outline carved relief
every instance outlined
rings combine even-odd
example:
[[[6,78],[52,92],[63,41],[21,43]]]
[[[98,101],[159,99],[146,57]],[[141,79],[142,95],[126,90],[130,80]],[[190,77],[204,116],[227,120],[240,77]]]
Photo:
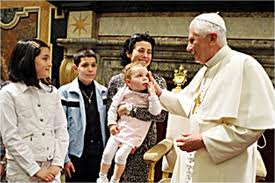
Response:
[[[0,27],[3,29],[13,29],[18,23],[20,19],[20,18],[29,17],[29,13],[33,13],[34,12],[38,13],[38,16],[41,16],[39,15],[40,9],[40,7],[28,7],[24,8],[15,8],[1,9],[1,18]]]
[[[79,12],[70,12],[68,21],[67,36],[69,38],[91,38],[92,28],[92,17],[93,19],[92,11],[83,11]]]
[[[39,12],[40,8],[38,7],[33,7],[31,8],[17,8],[5,9],[1,9],[1,25],[0,23],[1,29],[1,55],[6,62],[4,63],[8,64],[9,58],[11,54],[13,48],[18,40],[23,39],[38,37],[39,35],[39,25],[38,27]]]

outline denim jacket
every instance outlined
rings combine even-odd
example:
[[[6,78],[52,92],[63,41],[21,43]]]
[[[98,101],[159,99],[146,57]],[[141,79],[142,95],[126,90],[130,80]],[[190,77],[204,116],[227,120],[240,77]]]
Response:
[[[6,156],[8,160],[16,163],[16,166],[9,165],[8,162],[7,171],[10,175],[15,172],[19,173],[15,167],[20,167],[24,171],[29,175],[32,176],[40,169],[40,165],[37,162],[51,161],[51,165],[64,166],[64,159],[67,151],[69,139],[67,129],[66,119],[56,87],[50,87],[40,83],[40,88],[24,85],[26,84],[18,82],[6,85],[0,92],[0,111],[1,121],[0,125],[1,133],[6,148]]]
[[[65,163],[69,161],[68,153],[69,154],[79,157],[82,155],[84,146],[84,137],[86,129],[86,116],[84,100],[79,87],[78,78],[75,78],[71,83],[64,85],[59,88],[59,93],[61,97],[61,100],[65,101],[69,105],[63,105],[64,110],[66,115],[68,124],[67,126],[69,134],[69,146],[67,155],[65,159]],[[106,111],[107,89],[105,86],[99,84],[98,82],[94,81],[95,85],[96,94],[96,98],[98,109],[100,120],[100,126],[102,137],[104,147],[107,139],[106,116]]]

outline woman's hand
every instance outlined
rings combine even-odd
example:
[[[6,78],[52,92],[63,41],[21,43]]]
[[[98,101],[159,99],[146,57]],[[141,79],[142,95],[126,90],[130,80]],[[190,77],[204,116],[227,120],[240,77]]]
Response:
[[[117,125],[116,124],[112,124],[111,126],[110,124],[109,130],[110,128],[110,133],[113,135],[115,135],[119,133],[119,129]]]
[[[72,173],[76,172],[75,171],[75,168],[72,162],[70,161],[66,163],[65,162],[64,168],[64,172],[67,177],[71,178],[72,177]]]
[[[155,89],[157,96],[160,96],[162,92],[162,90],[156,81],[153,77],[152,73],[150,70],[148,76],[150,83],[151,81]]]
[[[48,169],[51,174],[55,176],[57,176],[60,171],[61,171],[61,167],[55,165],[51,165]]]
[[[2,164],[0,164],[0,181],[4,178],[6,173],[5,170],[5,166]]]
[[[41,181],[50,182],[56,177],[51,173],[50,172],[47,168],[41,168],[34,176],[37,178],[43,180]]]
[[[123,103],[121,104],[120,104],[117,110],[117,115],[118,113],[119,118],[121,118],[121,116],[126,115],[130,114],[129,113],[128,105],[124,103]]]

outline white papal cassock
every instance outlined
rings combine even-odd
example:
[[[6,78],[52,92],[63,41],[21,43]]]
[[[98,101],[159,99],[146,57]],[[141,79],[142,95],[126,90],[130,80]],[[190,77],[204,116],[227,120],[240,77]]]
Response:
[[[192,125],[198,125],[199,131],[202,135],[206,147],[195,152],[194,162],[190,162],[185,152],[181,151],[178,157],[173,173],[172,182],[188,182],[188,167],[192,164],[191,173],[193,182],[242,182],[247,183],[255,182],[256,172],[256,156],[257,140],[266,129],[270,129],[275,127],[275,96],[272,84],[268,76],[261,65],[251,56],[235,51],[225,45],[216,55],[209,60],[206,65],[202,67],[188,86],[179,93],[175,94],[163,89],[160,99],[162,104],[169,112],[190,118]],[[194,101],[200,94],[201,102],[193,114]]]

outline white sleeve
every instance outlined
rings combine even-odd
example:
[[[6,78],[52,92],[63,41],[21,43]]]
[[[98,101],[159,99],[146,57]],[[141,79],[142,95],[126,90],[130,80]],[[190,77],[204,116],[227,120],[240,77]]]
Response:
[[[238,155],[243,152],[246,148],[256,142],[260,137],[263,134],[264,130],[253,130],[241,127],[236,126],[232,124],[221,124],[206,131],[202,133],[202,135],[203,141],[210,156],[213,161],[217,164],[232,158]]]
[[[108,116],[107,120],[108,122],[108,126],[112,124],[117,124],[117,111],[118,107],[121,103],[122,98],[125,90],[126,89],[123,88],[119,89],[117,93],[116,93],[112,99],[112,102],[109,108],[108,112]]]
[[[190,111],[190,108],[191,104],[190,99],[189,99],[183,95],[179,95],[183,93],[179,93],[177,94],[167,91],[169,90],[164,89],[162,92],[161,96],[159,98],[162,105],[167,111],[173,114],[179,115],[185,117],[187,117]]]
[[[161,113],[162,107],[158,98],[155,94],[154,96],[149,96],[148,98],[149,102],[149,106],[148,111],[153,115],[157,115]]]

